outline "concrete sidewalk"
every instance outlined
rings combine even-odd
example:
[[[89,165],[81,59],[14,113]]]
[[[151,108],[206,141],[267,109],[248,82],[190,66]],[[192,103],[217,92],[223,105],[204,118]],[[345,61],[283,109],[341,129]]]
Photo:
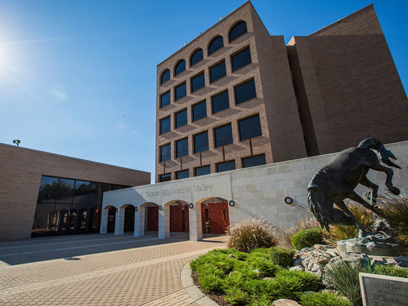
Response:
[[[197,305],[183,289],[180,278],[181,270],[185,264],[212,249],[222,247],[223,237],[205,237],[203,241],[195,242],[188,241],[188,236],[184,234],[172,234],[171,239],[159,239],[152,235],[141,237],[91,234],[87,235],[41,238],[12,242],[0,242],[0,305],[143,305]]]

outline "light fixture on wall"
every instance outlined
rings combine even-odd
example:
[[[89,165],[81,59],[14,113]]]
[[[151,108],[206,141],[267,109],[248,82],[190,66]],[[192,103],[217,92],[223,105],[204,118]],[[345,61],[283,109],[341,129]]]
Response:
[[[115,212],[118,212],[118,208],[115,208]]]
[[[285,197],[284,202],[289,205],[293,203],[293,198],[289,197]]]
[[[229,205],[230,207],[234,207],[235,205],[235,201],[231,200],[230,202],[229,200]]]
[[[190,203],[189,206],[190,209],[193,209],[194,208],[194,204],[192,203]]]
[[[135,212],[139,211],[138,210],[138,207],[135,207]]]
[[[161,209],[162,211],[162,206],[161,205],[158,207],[160,211]]]

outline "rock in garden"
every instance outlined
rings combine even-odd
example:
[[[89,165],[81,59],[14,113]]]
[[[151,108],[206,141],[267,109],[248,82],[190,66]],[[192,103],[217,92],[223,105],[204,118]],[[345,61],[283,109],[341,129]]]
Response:
[[[286,299],[279,299],[281,300],[277,300],[272,303],[273,306],[300,306],[300,304],[295,301]]]
[[[263,272],[258,269],[254,269],[256,270],[252,270],[257,273],[256,277],[259,278],[264,278],[265,276]]]
[[[408,257],[406,256],[400,256],[395,259],[395,260],[397,263],[399,267],[408,267]]]
[[[230,254],[226,257],[229,258],[234,258],[236,257],[232,254]]]

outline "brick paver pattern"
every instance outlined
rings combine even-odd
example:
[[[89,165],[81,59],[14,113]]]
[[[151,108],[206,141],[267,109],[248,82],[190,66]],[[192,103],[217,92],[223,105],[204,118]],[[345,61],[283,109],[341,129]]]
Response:
[[[149,237],[136,238],[129,236],[97,235],[83,235],[74,237],[57,237],[32,239],[20,242],[8,242],[0,243],[0,305],[137,305],[197,305],[183,289],[180,279],[180,272],[185,264],[212,249],[222,247],[222,237],[208,238],[198,242],[186,241],[179,238],[166,240]]]

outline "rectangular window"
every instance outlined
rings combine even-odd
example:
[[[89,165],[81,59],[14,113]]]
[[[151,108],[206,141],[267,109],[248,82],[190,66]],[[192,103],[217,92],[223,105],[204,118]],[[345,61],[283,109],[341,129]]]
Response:
[[[199,89],[204,87],[205,85],[205,83],[204,72],[192,78],[191,79],[191,92],[193,92]]]
[[[206,175],[211,173],[209,164],[208,166],[199,167],[195,169],[195,176],[197,176]]]
[[[231,56],[232,67],[232,71],[235,71],[251,63],[251,55],[249,47],[245,49],[236,54]]]
[[[243,102],[247,101],[256,97],[256,92],[254,80],[253,79],[251,80],[246,82],[242,84],[237,86],[234,88],[236,101],[236,104],[239,104]]]
[[[265,154],[261,155],[245,158],[242,159],[243,163],[243,167],[246,168],[261,165],[267,164],[266,163]]]
[[[204,102],[201,102],[192,106],[192,110],[193,116],[192,121],[194,121],[207,117],[206,101],[202,101]]]
[[[215,147],[220,147],[233,143],[233,139],[232,132],[231,124],[230,124],[214,129],[215,141]]]
[[[210,68],[210,81],[211,83],[216,81],[216,80],[220,79],[225,76],[226,76],[226,68],[225,61],[224,61]]]
[[[212,108],[213,114],[223,110],[229,108],[229,98],[228,91],[226,91],[213,97],[212,98]]]
[[[161,162],[172,159],[171,158],[171,145],[170,144],[160,147],[160,160]]]
[[[160,120],[160,134],[166,133],[166,132],[170,131],[170,116]]]
[[[185,109],[175,114],[175,128],[177,128],[187,124],[187,109]]]
[[[188,155],[188,139],[186,138],[181,140],[180,140],[176,142],[176,157],[181,157],[187,155]]]
[[[262,134],[262,133],[259,115],[256,115],[239,121],[240,142],[241,141],[246,140],[252,138],[263,135]]]
[[[180,179],[189,178],[189,170],[182,170],[184,171],[180,171],[176,172],[176,179]]]
[[[175,88],[175,100],[178,100],[186,96],[186,83],[184,83]]]
[[[207,131],[203,133],[201,133],[199,134],[194,136],[194,153],[198,153],[209,149],[208,140],[208,133]]]
[[[159,181],[161,182],[170,181],[171,179],[171,175],[169,172],[168,174],[164,174],[159,176]]]
[[[226,162],[220,163],[216,165],[217,167],[217,172],[222,172],[231,170],[235,170],[236,169],[235,165],[235,161],[230,161]]]
[[[168,91],[168,92],[161,95],[160,98],[160,108],[162,108],[170,104],[170,91]]]

